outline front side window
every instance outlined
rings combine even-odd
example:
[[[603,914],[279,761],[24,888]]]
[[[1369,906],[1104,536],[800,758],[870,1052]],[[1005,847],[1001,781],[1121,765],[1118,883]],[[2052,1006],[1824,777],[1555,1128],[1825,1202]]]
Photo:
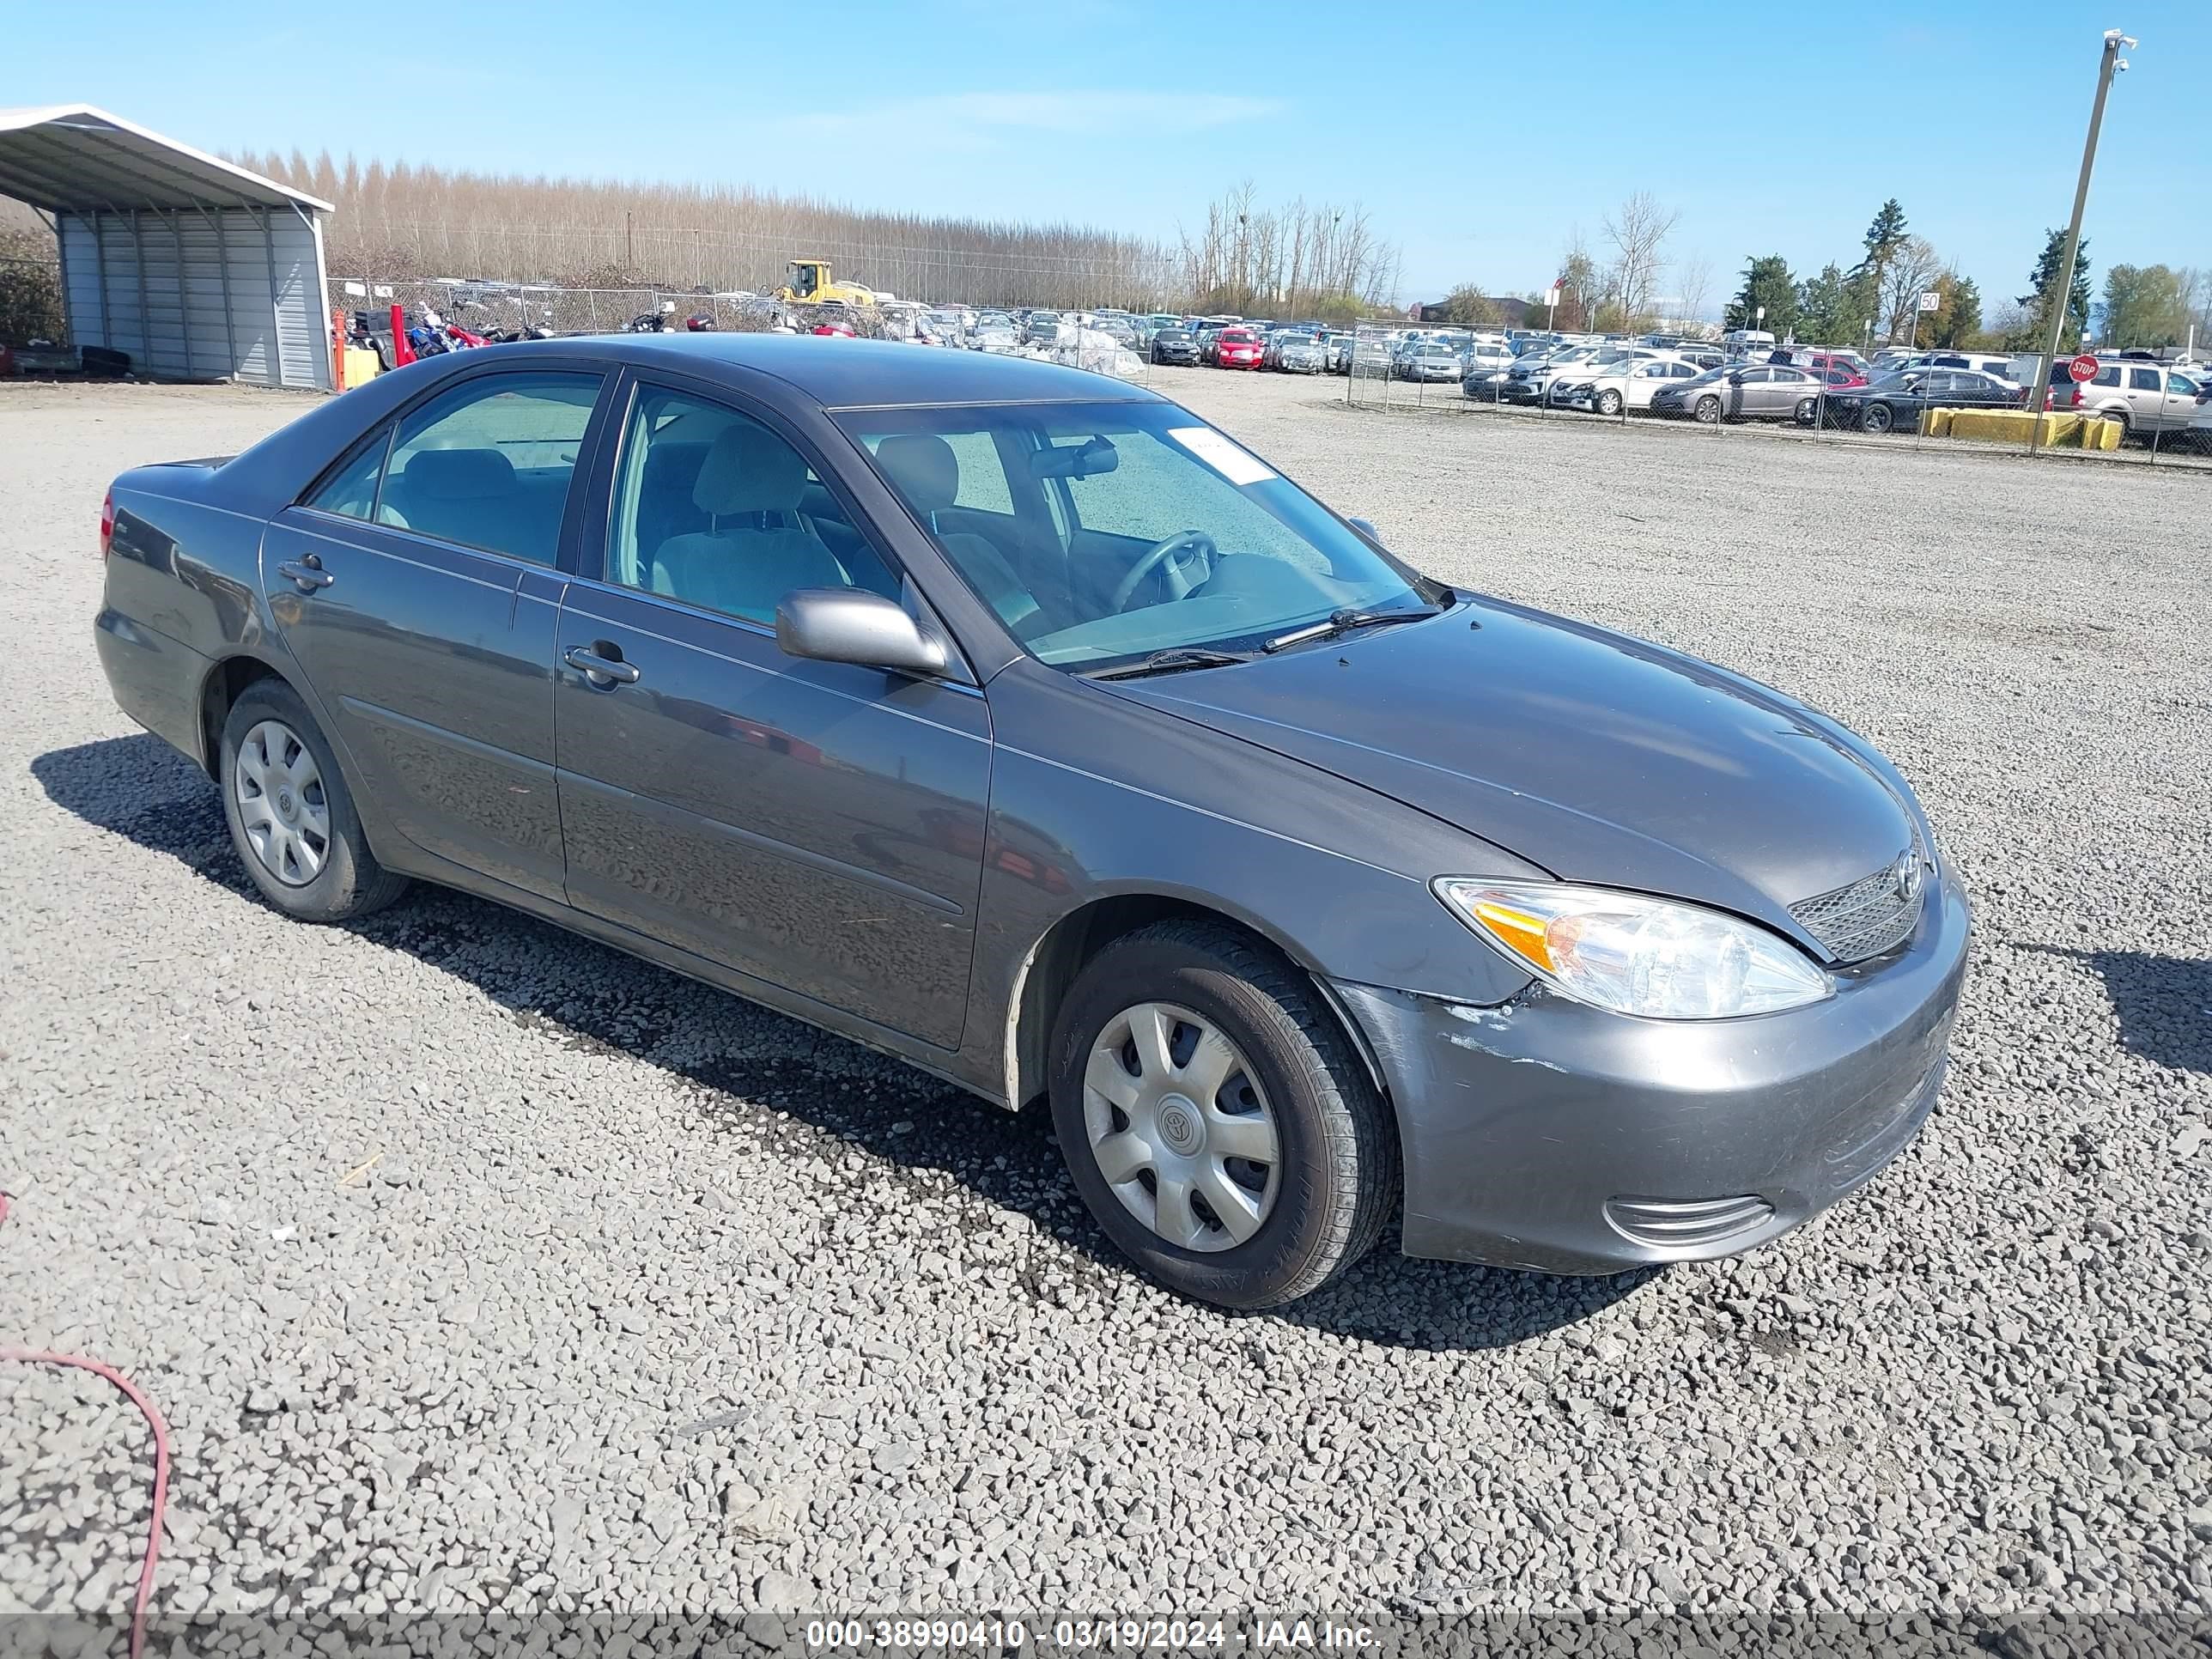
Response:
[[[457,544],[548,566],[556,562],[561,525],[579,451],[603,381],[597,374],[549,372],[501,374],[473,378],[414,411],[399,423],[377,500],[375,521]]]
[[[322,511],[365,521],[374,515],[377,493],[393,428],[389,422],[360,446],[307,500],[304,504]]]
[[[627,420],[617,466],[606,562],[607,580],[756,623],[770,623],[781,599],[800,587],[859,587],[896,598],[898,582],[794,447],[766,425],[730,407],[647,385],[640,388]]]
[[[1102,666],[1180,645],[1245,648],[1346,608],[1423,609],[1435,590],[1386,557],[1292,483],[1181,408],[1148,402],[857,410],[838,417],[968,585],[1038,659],[1068,670]]]
[[[2179,374],[2171,374],[2168,378],[2167,390],[2170,394],[2194,398],[2198,394],[2199,388],[2197,383],[2187,376]]]

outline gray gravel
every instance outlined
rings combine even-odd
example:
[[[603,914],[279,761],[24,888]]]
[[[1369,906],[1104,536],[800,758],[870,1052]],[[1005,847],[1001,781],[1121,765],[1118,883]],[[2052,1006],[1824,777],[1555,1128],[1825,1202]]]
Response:
[[[1917,782],[1979,902],[1980,942],[1943,1103],[1913,1150],[1844,1208],[1751,1259],[1637,1279],[1571,1282],[1377,1257],[1287,1316],[1233,1317],[1173,1301],[1121,1269],[1081,1215],[1042,1123],[1009,1118],[842,1042],[475,901],[428,891],[351,932],[297,927],[248,898],[210,785],[112,709],[90,646],[100,489],[123,465],[237,446],[299,410],[295,399],[221,391],[0,389],[0,575],[13,671],[0,726],[0,1185],[18,1200],[0,1242],[0,1339],[88,1350],[124,1364],[168,1410],[178,1456],[161,1606],[170,1613],[288,1608],[1212,1607],[1614,1609],[1681,1602],[1855,1611],[2212,1612],[2212,647],[2206,641],[2206,478],[1494,420],[1364,416],[1327,406],[1331,383],[1194,371],[1163,377],[1179,393],[1437,573],[1662,638],[1780,684],[1867,732]],[[0,1365],[0,1610],[120,1607],[130,1594],[149,1460],[137,1416],[101,1383]]]

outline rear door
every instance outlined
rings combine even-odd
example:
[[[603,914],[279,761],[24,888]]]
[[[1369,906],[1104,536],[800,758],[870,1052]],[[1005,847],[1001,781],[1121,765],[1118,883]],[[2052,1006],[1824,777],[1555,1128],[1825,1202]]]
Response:
[[[272,616],[373,811],[421,850],[459,867],[555,899],[562,896],[563,856],[555,783],[550,667],[562,538],[572,532],[572,485],[608,377],[580,363],[465,373],[366,436],[301,499],[271,520],[264,539],[262,575]]]
[[[960,1043],[983,853],[991,754],[988,706],[977,688],[785,655],[774,635],[775,605],[793,588],[854,586],[897,597],[902,583],[824,464],[761,404],[681,380],[642,376],[628,382],[592,495],[579,571],[559,611],[553,697],[569,902],[727,969],[949,1050]]]

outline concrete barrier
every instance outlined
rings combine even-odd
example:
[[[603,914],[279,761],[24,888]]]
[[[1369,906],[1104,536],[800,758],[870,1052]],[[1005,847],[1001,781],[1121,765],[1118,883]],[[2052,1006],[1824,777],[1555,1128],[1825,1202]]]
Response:
[[[2053,411],[2033,416],[2026,410],[1951,409],[1936,409],[1927,414],[1927,434],[1970,441],[2013,443],[2025,447],[2029,437],[2031,420],[2041,422],[2038,441],[2045,447],[2107,451],[2118,450],[2123,429],[2118,422],[2070,412]]]

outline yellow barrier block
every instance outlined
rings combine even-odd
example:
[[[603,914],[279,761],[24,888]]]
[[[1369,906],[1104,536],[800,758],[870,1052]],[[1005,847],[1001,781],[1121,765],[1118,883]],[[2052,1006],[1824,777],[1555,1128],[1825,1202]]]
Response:
[[[1947,409],[1930,411],[1928,429],[1929,434],[1961,440],[2011,443],[2024,446],[2028,441],[2032,421],[2038,424],[2037,441],[2045,447],[2109,451],[2118,449],[2122,428],[2117,422],[2057,410],[2033,416],[2025,410]]]
[[[344,352],[343,372],[344,386],[349,389],[362,385],[377,376],[381,371],[377,354],[373,349],[349,346]]]

